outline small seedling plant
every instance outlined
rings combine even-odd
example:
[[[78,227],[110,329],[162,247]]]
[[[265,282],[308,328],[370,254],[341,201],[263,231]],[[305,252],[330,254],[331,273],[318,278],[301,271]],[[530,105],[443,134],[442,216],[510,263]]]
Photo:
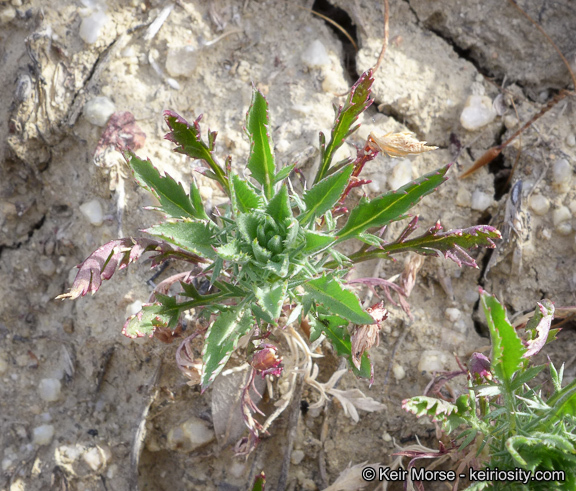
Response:
[[[453,403],[438,398],[419,396],[403,401],[403,407],[419,417],[426,416],[439,423],[451,442],[446,446],[442,445],[437,457],[450,454],[460,463],[456,476],[469,467],[465,474],[477,481],[466,489],[472,490],[489,489],[497,490],[513,488],[521,490],[550,489],[576,490],[576,379],[562,388],[564,365],[559,371],[549,362],[550,383],[540,387],[534,380],[547,365],[533,365],[532,358],[548,342],[554,340],[559,329],[550,329],[555,307],[549,300],[540,301],[531,319],[519,333],[507,319],[505,307],[494,297],[481,289],[481,302],[487,321],[491,338],[491,359],[478,352],[473,354],[467,368],[460,373],[468,375],[468,390]],[[474,471],[508,471],[503,479]],[[412,452],[412,466],[417,458],[431,458],[432,454]]]
[[[175,144],[175,151],[201,162],[203,175],[214,180],[229,202],[207,212],[194,179],[187,191],[182,184],[156,170],[152,163],[129,153],[125,156],[138,184],[158,198],[156,210],[164,214],[164,221],[144,231],[153,238],[130,237],[111,241],[94,252],[82,264],[69,293],[61,297],[74,299],[97,291],[103,281],[151,251],[154,267],[169,259],[192,264],[194,268],[162,282],[153,293],[151,301],[125,323],[123,334],[130,337],[150,336],[165,337],[181,331],[183,314],[192,310],[205,319],[190,336],[203,336],[202,363],[194,365],[188,344],[183,344],[176,357],[187,375],[198,368],[202,392],[212,384],[236,350],[252,365],[253,373],[279,375],[282,371],[278,340],[289,335],[296,346],[310,358],[309,344],[325,335],[338,355],[348,359],[352,371],[360,377],[373,378],[373,370],[367,351],[375,341],[386,313],[381,303],[364,309],[355,293],[346,287],[346,276],[355,264],[408,251],[431,256],[443,255],[462,265],[477,266],[466,250],[479,246],[492,247],[500,232],[487,225],[443,232],[439,221],[421,236],[412,237],[417,221],[415,216],[395,241],[387,242],[374,232],[408,216],[407,212],[423,197],[435,190],[446,178],[449,164],[400,188],[369,200],[366,196],[348,213],[344,202],[353,188],[369,182],[358,177],[364,166],[382,152],[396,157],[434,150],[407,133],[371,136],[352,158],[334,163],[335,153],[358,127],[357,119],[371,104],[372,71],[367,71],[351,89],[344,104],[335,108],[336,116],[329,140],[320,132],[320,161],[314,179],[300,191],[291,186],[296,164],[280,165],[275,161],[269,129],[267,100],[254,88],[245,126],[251,149],[244,172],[234,171],[229,157],[221,165],[214,153],[217,132],[209,131],[205,141],[201,135],[200,116],[191,124],[172,111],[164,112],[169,131],[166,138]],[[345,256],[337,246],[352,239],[359,244],[353,253]],[[304,338],[291,326],[306,323],[311,328]],[[259,427],[248,417],[251,430]],[[312,374],[310,363],[304,373]],[[314,385],[322,393],[321,384]]]

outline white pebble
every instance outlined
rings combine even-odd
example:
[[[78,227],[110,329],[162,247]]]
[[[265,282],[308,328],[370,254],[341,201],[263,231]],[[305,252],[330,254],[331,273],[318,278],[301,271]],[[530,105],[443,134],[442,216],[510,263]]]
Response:
[[[392,176],[389,178],[388,183],[391,189],[395,190],[408,183],[412,180],[412,164],[410,160],[406,159],[402,159],[401,161],[397,163],[392,172]]]
[[[460,122],[464,128],[470,131],[474,131],[492,122],[496,117],[496,112],[493,107],[491,99],[488,96],[472,95],[468,97],[468,98],[460,117]]]
[[[444,369],[444,366],[447,360],[446,354],[440,351],[436,350],[427,350],[423,352],[418,365],[418,370],[422,373],[430,373],[440,371]]]
[[[40,398],[48,402],[53,402],[58,400],[60,396],[61,390],[61,382],[57,379],[48,378],[40,380],[38,387]]]
[[[530,207],[534,212],[536,214],[542,216],[546,214],[549,210],[550,206],[550,201],[545,197],[541,195],[533,195],[530,199]]]
[[[571,147],[572,147],[576,146],[576,135],[572,134],[569,134],[566,138],[566,144]]]
[[[81,39],[88,44],[92,44],[96,42],[102,29],[109,20],[105,12],[101,10],[97,10],[82,20],[79,33]]]
[[[192,417],[180,425],[170,430],[167,437],[167,444],[168,448],[182,452],[190,452],[212,441],[215,436],[214,431],[208,427],[205,421],[195,417]]]
[[[42,425],[33,429],[32,434],[32,443],[38,446],[47,445],[51,442],[54,435],[54,427],[51,425]]]
[[[462,186],[458,190],[456,198],[456,204],[461,207],[470,208],[471,204],[472,197],[472,193],[469,190]]]
[[[92,99],[85,104],[83,110],[83,115],[91,124],[102,127],[105,126],[109,118],[116,110],[114,103],[107,97],[103,96],[99,96]]]
[[[509,114],[509,115],[504,116],[503,121],[507,129],[511,129],[515,128],[518,124],[518,119],[513,115]]]
[[[456,308],[447,308],[444,314],[446,319],[453,323],[454,323],[460,319],[461,315],[462,314],[460,310]]]
[[[47,276],[52,276],[56,271],[56,266],[52,260],[53,259],[51,259],[47,257],[43,257],[45,258],[41,258],[38,262],[38,266],[41,273]]]
[[[382,438],[385,442],[389,442],[392,441],[392,437],[389,433],[385,431],[382,436]]]
[[[88,202],[83,203],[80,207],[80,210],[93,226],[99,226],[103,224],[104,215],[101,204],[98,200],[95,199]]]
[[[100,446],[96,446],[88,449],[82,454],[82,457],[85,462],[94,472],[101,471],[104,469],[111,458],[111,452],[108,447]]]
[[[0,469],[1,468],[3,472],[6,472],[11,467],[13,463],[12,459],[8,458],[4,458],[1,463]]]
[[[303,460],[305,456],[305,453],[301,450],[294,450],[291,455],[291,463],[294,465],[299,465]]]
[[[402,380],[406,376],[404,368],[400,365],[396,363],[394,363],[392,368],[393,374],[396,380]]]
[[[565,236],[569,235],[572,231],[572,226],[570,221],[564,221],[566,222],[562,222],[555,226],[555,231],[560,235]]]
[[[181,47],[173,47],[168,49],[166,60],[166,69],[172,77],[189,77],[193,76],[198,65],[199,55],[200,51],[191,46],[185,46]]]
[[[572,173],[573,175],[572,167],[569,162],[565,159],[559,159],[554,163],[553,172],[553,185],[559,193],[566,193],[570,190],[572,181]]]
[[[471,199],[471,209],[479,211],[485,211],[491,205],[492,201],[491,196],[484,192],[476,188],[472,194]]]
[[[326,75],[322,83],[322,89],[327,93],[331,94],[335,94],[340,93],[346,90],[345,88],[343,91],[343,86],[341,77],[339,77],[334,71],[329,71]]]
[[[10,22],[16,17],[16,11],[14,8],[10,7],[6,7],[0,11],[0,25],[8,24]]]
[[[565,222],[571,220],[572,216],[570,210],[565,206],[560,206],[560,207],[553,211],[553,222],[555,226],[563,222]]]
[[[320,68],[324,66],[329,66],[331,62],[324,45],[320,40],[314,40],[308,47],[301,55],[301,60],[304,64],[310,68]]]
[[[214,191],[212,187],[208,186],[200,186],[199,192],[203,201],[208,201],[212,199]]]

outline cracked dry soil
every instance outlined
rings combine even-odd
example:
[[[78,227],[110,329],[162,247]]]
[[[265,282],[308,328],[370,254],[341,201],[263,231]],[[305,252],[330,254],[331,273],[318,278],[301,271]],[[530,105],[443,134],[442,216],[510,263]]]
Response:
[[[156,0],[114,2],[14,0],[0,3],[0,490],[246,489],[253,474],[265,470],[270,489],[326,489],[347,466],[364,462],[389,464],[397,446],[420,442],[435,448],[434,425],[402,412],[401,400],[422,393],[434,371],[456,368],[453,352],[463,359],[489,343],[477,310],[478,284],[504,301],[512,317],[534,308],[535,302],[547,297],[560,306],[574,305],[576,196],[571,170],[576,158],[576,115],[574,95],[563,100],[503,152],[496,161],[462,181],[455,177],[489,148],[500,143],[570,83],[570,73],[545,38],[509,3],[498,0],[391,0],[390,45],[374,86],[375,101],[341,156],[374,129],[384,132],[410,129],[440,150],[401,163],[384,157],[371,163],[365,174],[374,182],[364,189],[370,195],[387,191],[400,164],[415,177],[455,160],[448,182],[417,206],[423,228],[440,219],[447,229],[500,221],[510,189],[504,185],[516,160],[515,180],[523,180],[522,234],[499,247],[499,259],[484,278],[485,252],[475,252],[480,269],[461,269],[444,260],[427,257],[411,296],[412,320],[393,304],[379,347],[372,350],[377,375],[373,387],[347,374],[339,388],[357,388],[387,406],[384,411],[362,414],[355,425],[335,401],[322,411],[301,411],[317,394],[305,387],[301,396],[272,427],[271,434],[247,459],[234,457],[231,442],[222,435],[192,453],[170,447],[169,432],[194,416],[210,432],[217,426],[215,396],[188,386],[174,365],[175,347],[147,339],[127,340],[120,333],[127,310],[148,297],[151,272],[144,261],[120,272],[93,297],[65,303],[53,299],[69,287],[74,266],[100,245],[119,235],[135,235],[156,217],[141,208],[152,203],[130,179],[122,181],[112,167],[97,167],[92,158],[103,128],[91,124],[83,113],[84,103],[97,96],[107,96],[119,111],[130,111],[148,138],[138,153],[185,183],[192,176],[192,162],[171,152],[160,113],[172,108],[188,119],[204,112],[203,128],[218,129],[217,153],[241,167],[249,149],[242,128],[253,82],[268,95],[276,155],[281,163],[298,160],[305,173],[314,165],[319,130],[329,129],[333,118],[332,105],[362,71],[376,63],[384,30],[379,0],[296,2],[246,0],[176,2],[156,36],[147,38],[148,26],[171,2]],[[543,27],[571,63],[576,66],[576,6],[571,0],[524,0],[518,3]],[[477,131],[464,130],[459,119],[466,100],[472,93],[499,100],[499,115]],[[569,321],[546,353],[556,365],[566,361],[566,383],[576,375],[573,325]],[[303,8],[314,7],[355,31],[359,52],[351,51],[327,23]],[[108,21],[92,45],[79,37],[82,21],[101,5]],[[389,278],[404,270],[402,260],[381,265],[365,265],[356,275]],[[301,57],[316,39],[326,48],[327,57],[319,67],[308,67]],[[80,206],[95,199],[103,209],[104,222],[96,227],[81,213]],[[56,401],[47,401],[40,391],[44,379],[58,380],[62,388]],[[326,350],[319,379],[326,382],[339,361]],[[209,181],[200,179],[204,198],[214,205],[222,200]],[[571,169],[562,183],[554,180],[554,166],[563,158]],[[195,54],[179,76],[175,52]],[[475,193],[490,197],[484,209],[472,209]],[[53,436],[42,442],[37,428],[52,426]],[[550,206],[533,210],[530,199],[535,196]],[[553,221],[561,208],[566,218],[562,226]],[[454,393],[462,390],[464,380],[451,383]],[[426,483],[426,489],[445,489],[440,483]]]

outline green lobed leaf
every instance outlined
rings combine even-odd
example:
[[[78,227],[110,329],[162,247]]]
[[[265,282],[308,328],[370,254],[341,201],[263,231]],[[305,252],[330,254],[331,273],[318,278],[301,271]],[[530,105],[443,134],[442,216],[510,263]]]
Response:
[[[173,111],[164,111],[165,120],[170,128],[170,132],[164,137],[177,145],[175,151],[185,154],[192,158],[203,160],[210,168],[212,172],[206,172],[206,175],[218,181],[228,195],[230,194],[228,178],[226,177],[224,169],[219,165],[213,157],[212,153],[216,136],[216,132],[208,132],[209,142],[207,145],[201,138],[199,122],[202,116],[198,117],[191,125],[183,118]]]
[[[280,315],[287,290],[287,281],[283,281],[275,284],[266,284],[262,287],[256,287],[254,290],[258,303],[265,315],[264,320],[275,325],[277,324],[277,320]]]
[[[280,189],[269,202],[266,208],[266,213],[272,217],[278,225],[293,217],[289,201],[288,191],[286,185],[282,185]]]
[[[215,245],[213,229],[203,222],[194,222],[185,219],[181,220],[171,220],[151,227],[144,231],[151,235],[160,237],[163,239],[184,249],[207,258],[214,259],[216,256],[212,246]]]
[[[252,242],[252,249],[255,259],[259,262],[265,264],[271,259],[272,253],[266,249],[259,245],[257,237]]]
[[[260,209],[262,206],[262,199],[251,187],[248,183],[235,174],[233,174],[231,178],[232,183],[231,190],[231,196],[232,204],[235,209],[236,216],[239,213],[246,213],[256,209]]]
[[[262,221],[262,215],[253,212],[249,213],[242,214],[238,217],[236,223],[241,236],[247,243],[251,244],[253,240],[257,238],[257,233],[258,227]]]
[[[143,160],[132,154],[128,154],[129,164],[133,172],[134,177],[139,185],[153,194],[160,201],[160,206],[154,208],[173,218],[185,218],[208,219],[204,209],[198,189],[193,180],[190,185],[190,196],[186,193],[181,183],[176,182],[168,173],[162,176],[149,160]]]
[[[371,69],[361,75],[359,79],[350,90],[346,102],[336,110],[336,116],[329,144],[325,146],[325,138],[323,134],[320,134],[321,160],[319,168],[314,181],[315,185],[326,176],[335,153],[349,135],[359,127],[357,126],[352,126],[357,120],[360,114],[370,106],[374,100],[370,98],[371,91],[371,87],[374,81],[373,72]]]
[[[148,305],[144,305],[138,313],[129,317],[125,323],[122,332],[126,337],[135,338],[146,336],[152,336],[156,328],[160,326],[167,326],[171,320],[162,315],[162,305],[158,303]]]
[[[202,353],[203,364],[201,377],[202,393],[212,383],[217,375],[221,372],[237,345],[239,339],[249,331],[253,324],[253,319],[250,313],[242,307],[237,307],[228,311],[221,312],[218,317],[210,327],[207,332],[204,347]]]
[[[305,225],[311,222],[316,218],[321,217],[325,212],[329,210],[338,202],[350,179],[351,174],[355,166],[351,164],[344,167],[337,172],[326,177],[320,181],[304,194],[304,201],[307,211],[298,217],[301,224]]]
[[[442,400],[426,396],[417,396],[402,401],[402,408],[418,417],[427,416],[433,421],[445,422],[448,416],[457,411],[457,406],[447,401]]]
[[[275,172],[275,166],[268,129],[268,107],[266,99],[258,90],[254,89],[251,105],[247,114],[247,130],[250,140],[251,149],[248,166],[253,178],[263,186],[264,194],[267,199],[271,199],[273,192],[273,184]]]
[[[245,264],[250,260],[250,256],[241,250],[240,244],[238,240],[235,239],[220,247],[215,247],[214,250],[218,256],[224,260],[238,264]]]
[[[290,261],[287,255],[282,254],[275,257],[275,260],[268,261],[264,266],[264,270],[270,271],[282,278],[284,278],[289,274]]]
[[[480,288],[481,301],[490,332],[492,345],[492,354],[491,361],[492,367],[497,376],[507,385],[511,383],[514,373],[523,367],[524,363],[523,359],[526,349],[523,345],[514,328],[507,319],[505,308],[495,297]]]
[[[432,172],[431,172],[404,186],[395,191],[389,192],[378,198],[371,200],[364,198],[359,203],[352,211],[345,225],[338,233],[339,241],[354,237],[373,227],[381,227],[399,219],[424,196],[434,191],[440,184],[446,180],[445,175],[451,164]]]
[[[329,276],[325,276],[309,281],[302,286],[315,303],[322,305],[331,313],[347,319],[356,324],[362,325],[375,323],[374,319],[367,313],[363,310],[357,297],[354,293],[343,288],[339,281]]]

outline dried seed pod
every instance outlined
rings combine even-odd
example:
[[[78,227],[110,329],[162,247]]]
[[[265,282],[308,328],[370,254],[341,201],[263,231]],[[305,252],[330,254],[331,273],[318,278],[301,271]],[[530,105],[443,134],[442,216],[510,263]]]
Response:
[[[423,153],[439,148],[435,146],[427,146],[425,142],[419,141],[412,132],[389,133],[385,135],[379,136],[372,132],[368,138],[368,145],[375,150],[380,151],[391,157],[403,157]]]

